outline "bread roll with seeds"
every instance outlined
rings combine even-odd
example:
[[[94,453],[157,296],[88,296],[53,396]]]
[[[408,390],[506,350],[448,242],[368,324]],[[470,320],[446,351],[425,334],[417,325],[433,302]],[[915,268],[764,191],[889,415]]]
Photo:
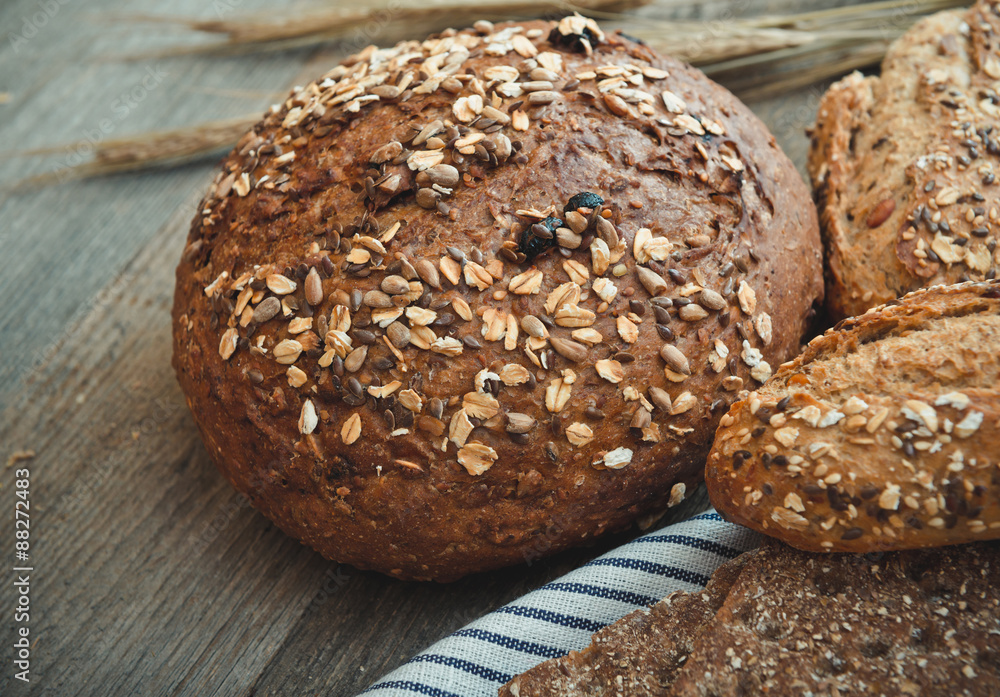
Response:
[[[811,341],[803,355],[780,367],[769,382],[732,407],[722,420],[707,465],[706,478],[711,500],[722,516],[806,550],[865,552],[947,545],[1000,537],[1000,280],[923,289],[843,323]]]
[[[822,291],[818,226],[804,184],[764,126],[736,99],[697,71],[580,17],[494,26],[487,23],[382,50],[370,47],[276,105],[230,154],[200,208],[176,276],[174,366],[209,452],[223,473],[281,528],[330,558],[409,579],[448,579],[557,552],[677,503],[701,480],[711,435],[729,403],[793,354]]]
[[[857,314],[920,287],[994,278],[1000,267],[1000,160],[1000,96],[995,89],[1000,73],[1000,16],[995,3],[981,1],[971,8],[938,13],[919,22],[889,48],[879,76],[850,75],[829,88],[819,106],[808,166],[818,207],[827,260],[827,306],[834,321]]]

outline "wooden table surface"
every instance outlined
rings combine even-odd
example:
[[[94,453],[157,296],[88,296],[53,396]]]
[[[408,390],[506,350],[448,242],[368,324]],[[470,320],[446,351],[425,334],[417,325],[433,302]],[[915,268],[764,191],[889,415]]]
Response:
[[[211,161],[165,170],[12,189],[26,176],[57,172],[89,154],[90,141],[263,111],[303,75],[318,74],[339,55],[337,47],[229,57],[151,57],[151,51],[205,40],[186,31],[133,20],[135,15],[155,13],[213,18],[219,10],[233,16],[274,6],[263,0],[176,1],[167,5],[148,0],[5,0],[0,6],[0,226],[0,439],[2,460],[19,451],[34,451],[35,457],[17,464],[31,469],[31,684],[13,679],[14,604],[13,539],[15,467],[0,468],[0,608],[0,694],[111,695],[353,695],[438,638],[624,540],[625,535],[545,561],[444,585],[404,583],[329,562],[282,534],[229,488],[206,455],[170,367],[170,312],[174,271],[196,203],[215,172]],[[752,105],[801,169],[806,150],[805,128],[812,120],[822,85]],[[662,0],[658,14],[726,22],[734,15],[726,2],[691,8],[676,0]],[[735,3],[739,15],[785,10],[802,2]],[[25,149],[66,144],[47,156],[21,156]]]

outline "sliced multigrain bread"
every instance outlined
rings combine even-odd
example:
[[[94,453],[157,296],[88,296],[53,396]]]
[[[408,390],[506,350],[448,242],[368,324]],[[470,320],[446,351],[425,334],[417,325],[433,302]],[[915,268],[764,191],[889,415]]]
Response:
[[[803,553],[775,540],[719,568],[704,594],[676,594],[645,612],[635,612],[598,633],[589,648],[545,663],[517,677],[500,690],[501,697],[602,697],[614,695],[672,697],[722,697],[765,694],[771,697],[811,695],[957,695],[975,697],[1000,694],[1000,543],[990,542],[940,549],[859,555]]]
[[[970,697],[1000,695],[1000,545],[993,542],[950,548],[869,555],[825,555],[800,552],[779,543],[770,543],[752,554],[720,611],[703,630],[668,693],[669,697],[725,697],[741,695],[795,696],[902,695],[942,695]]]

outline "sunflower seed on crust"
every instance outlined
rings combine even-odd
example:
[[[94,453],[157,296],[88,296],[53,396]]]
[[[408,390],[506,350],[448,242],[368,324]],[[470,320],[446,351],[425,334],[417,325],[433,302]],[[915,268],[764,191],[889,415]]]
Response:
[[[583,363],[587,358],[589,352],[586,346],[578,342],[566,339],[560,337],[552,336],[549,341],[555,351],[566,358],[577,363]]]
[[[661,276],[650,269],[641,266],[636,269],[641,283],[652,296],[657,296],[663,293],[667,290],[668,286],[666,282]]]
[[[315,267],[310,269],[305,280],[305,297],[308,305],[315,306],[322,302],[324,296],[323,293],[322,281]]]
[[[655,386],[651,386],[648,391],[652,402],[657,408],[669,414],[672,407],[672,401],[669,393],[661,388]]]
[[[684,353],[671,344],[664,344],[660,350],[660,355],[667,364],[673,371],[686,375],[691,375],[690,363]]]
[[[526,315],[521,318],[521,327],[529,336],[537,338],[542,338],[546,337],[548,333],[543,322],[533,315]]]
[[[508,433],[519,434],[524,434],[529,432],[534,426],[536,422],[534,418],[522,413],[511,412],[506,415],[508,421],[506,429]]]

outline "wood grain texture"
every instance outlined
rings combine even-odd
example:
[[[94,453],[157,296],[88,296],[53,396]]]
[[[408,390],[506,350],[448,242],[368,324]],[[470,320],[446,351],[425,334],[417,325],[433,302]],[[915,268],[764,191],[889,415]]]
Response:
[[[169,365],[173,270],[200,194],[213,175],[212,163],[16,192],[8,188],[22,178],[65,166],[69,150],[43,158],[11,157],[9,152],[69,142],[85,149],[86,138],[107,119],[114,136],[262,110],[300,76],[314,74],[333,57],[299,52],[236,57],[121,61],[117,57],[197,39],[110,18],[111,14],[164,12],[153,0],[66,2],[26,44],[0,43],[0,91],[11,95],[0,108],[0,247],[4,262],[0,288],[0,455],[33,448],[32,473],[32,693],[65,695],[173,694],[188,695],[353,694],[445,634],[625,540],[627,534],[532,565],[467,579],[447,586],[403,583],[328,562],[286,537],[229,488],[208,460]],[[753,105],[800,169],[805,159],[804,127],[812,121],[819,88]],[[0,625],[5,659],[0,675],[0,695],[28,694],[10,667],[13,614],[5,610]],[[9,555],[13,513],[13,469],[0,470],[0,550]],[[16,34],[40,7],[34,0],[17,0],[0,4],[0,27]],[[667,0],[658,12],[705,19],[728,12],[724,2],[694,8]],[[123,114],[114,102],[152,71],[164,76]],[[184,0],[168,6],[177,15],[213,17],[213,5]],[[11,608],[15,597],[7,569],[0,574],[0,607]],[[778,11],[802,3],[770,2],[745,11]],[[234,13],[271,7],[261,0],[242,0]],[[677,513],[687,514],[704,503],[703,495]]]

